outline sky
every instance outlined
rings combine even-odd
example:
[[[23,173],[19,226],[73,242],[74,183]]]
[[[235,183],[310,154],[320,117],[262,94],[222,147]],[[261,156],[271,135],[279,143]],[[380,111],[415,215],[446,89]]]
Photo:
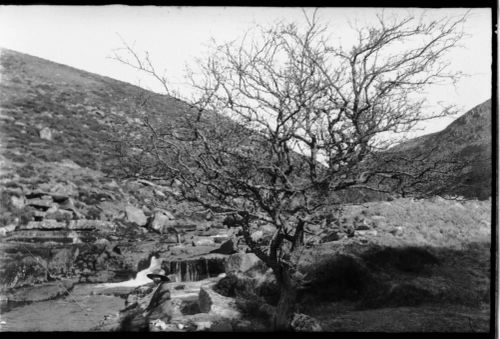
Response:
[[[110,58],[114,49],[122,47],[121,37],[138,51],[148,51],[156,69],[166,69],[167,75],[182,92],[185,65],[193,62],[194,58],[206,56],[209,39],[213,38],[220,43],[237,39],[255,25],[268,26],[280,20],[302,22],[304,18],[301,8],[282,7],[278,8],[242,7],[168,7],[146,6],[137,7],[120,5],[104,6],[0,6],[0,46],[134,84],[155,91],[161,91],[159,84],[146,76]],[[491,97],[491,8],[472,10],[464,28],[468,36],[462,43],[463,47],[450,54],[453,69],[462,71],[470,76],[461,79],[455,86],[440,86],[432,88],[427,94],[433,110],[439,100],[444,104],[456,104],[462,113]],[[352,22],[363,24],[373,22],[375,15],[381,9],[365,8],[322,8],[319,12],[319,18],[333,27],[336,36],[345,43],[349,43]],[[422,125],[423,131],[416,132],[413,136],[435,132],[443,129],[460,114],[454,117],[445,118]],[[426,17],[437,18],[447,15],[461,15],[467,10],[462,8],[447,8],[443,9],[426,9]],[[412,13],[420,15],[424,9],[386,9],[386,11],[398,15]],[[312,8],[306,8],[305,12],[312,12]]]

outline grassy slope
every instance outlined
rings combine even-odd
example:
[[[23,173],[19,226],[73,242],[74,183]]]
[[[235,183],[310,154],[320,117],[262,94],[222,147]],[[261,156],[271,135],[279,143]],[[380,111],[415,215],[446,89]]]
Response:
[[[0,84],[0,99],[2,114],[2,155],[11,161],[26,162],[37,159],[43,161],[58,161],[64,159],[70,159],[80,165],[111,172],[117,165],[112,156],[116,153],[113,145],[106,142],[113,134],[130,125],[134,116],[132,109],[134,101],[146,92],[140,88],[123,82],[100,76],[31,56],[8,50],[2,50],[0,57],[2,80]],[[151,97],[150,103],[154,110],[162,112],[167,118],[175,120],[186,110],[184,104],[170,97],[148,93]],[[49,141],[39,138],[38,132],[43,126],[53,129],[53,140]]]
[[[408,199],[399,199],[389,202],[374,202],[347,208],[344,215],[346,219],[358,218],[367,220],[378,233],[367,237],[357,237],[324,244],[311,250],[312,254],[308,259],[308,263],[319,263],[316,273],[320,271],[326,283],[314,285],[317,295],[305,296],[302,305],[302,311],[318,318],[325,329],[333,331],[462,331],[469,332],[489,330],[490,292],[491,201],[476,201],[458,202],[435,198],[437,199],[413,201]],[[401,233],[394,234],[395,227],[401,227]]]

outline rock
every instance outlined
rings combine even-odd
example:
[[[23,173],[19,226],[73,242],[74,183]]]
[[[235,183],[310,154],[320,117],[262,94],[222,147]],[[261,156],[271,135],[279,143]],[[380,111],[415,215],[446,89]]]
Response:
[[[155,207],[154,212],[158,212],[166,216],[168,219],[173,220],[175,219],[175,217],[172,213],[167,210],[158,208],[156,208]]]
[[[153,212],[145,205],[142,206],[142,211],[147,215],[149,215]]]
[[[209,253],[217,253],[221,254],[230,255],[238,252],[234,243],[231,239],[229,239],[220,246],[219,248],[212,251]]]
[[[320,239],[320,243],[324,243],[328,242],[337,241],[341,239],[341,238],[338,232],[334,231],[325,236]]]
[[[259,230],[263,231],[265,235],[273,235],[276,230],[277,229],[273,226],[268,224],[264,224],[259,227]]]
[[[160,233],[164,233],[166,232],[168,228],[172,228],[175,226],[175,222],[173,216],[169,213],[167,214],[162,211],[156,211],[153,216],[152,220],[150,224],[150,228]]]
[[[195,240],[193,240],[192,245],[195,246],[211,246],[215,245],[214,239],[211,237],[208,237],[204,238],[199,238]]]
[[[401,236],[403,233],[403,227],[399,226],[397,227],[396,227],[389,231],[389,233],[393,234],[395,236]]]
[[[60,166],[72,169],[80,169],[81,167],[73,161],[69,159],[65,159],[57,163]]]
[[[364,230],[360,231],[356,231],[355,233],[356,235],[365,236],[375,236],[379,233],[375,230]]]
[[[52,132],[50,128],[46,127],[43,127],[39,132],[40,138],[43,139],[48,140],[52,140]]]
[[[9,233],[15,230],[16,226],[12,224],[7,226],[1,227],[0,228],[0,236],[6,236],[8,232]]]
[[[164,198],[167,196],[164,193],[159,190],[155,189],[153,191],[155,195],[159,196],[160,197]]]
[[[229,273],[224,277],[217,282],[214,287],[214,291],[226,297],[235,297],[239,294],[247,294],[250,292],[254,292],[255,282],[249,277],[240,273]]]
[[[50,188],[49,193],[52,196],[53,200],[62,202],[72,196],[77,196],[78,194],[78,189],[76,185],[72,183],[66,184],[60,183],[56,184]]]
[[[307,315],[299,313],[295,313],[293,317],[291,324],[292,329],[297,332],[319,332],[323,331],[321,326],[318,321],[311,317]]]
[[[45,283],[41,285],[29,286],[22,287],[11,291],[7,293],[7,297],[8,301],[13,302],[36,302],[48,300],[56,298],[65,295],[72,289],[74,285],[74,281],[66,279],[61,281],[49,282]]]
[[[49,213],[50,208],[45,214],[44,218],[49,219],[53,219],[59,221],[68,221],[72,219],[73,217],[73,212],[68,210],[65,210],[57,209],[54,211],[50,211]]]
[[[27,205],[36,207],[37,208],[49,209],[53,204],[52,198],[50,197],[48,198],[44,198],[46,199],[40,198],[28,199],[26,202]]]
[[[63,201],[58,203],[59,204],[59,208],[62,209],[72,211],[74,215],[77,219],[81,219],[84,218],[83,214],[78,211],[75,207],[74,205],[74,201],[72,198],[68,198]]]
[[[358,224],[355,226],[355,230],[358,231],[363,231],[370,230],[371,228],[370,226],[366,224],[366,220],[364,220],[362,224]]]
[[[127,205],[125,209],[127,220],[136,224],[139,226],[143,226],[147,224],[147,218],[142,210],[131,205]]]
[[[252,239],[254,242],[258,242],[261,241],[264,235],[264,232],[261,230],[259,230],[254,232],[250,235]]]
[[[243,219],[239,214],[235,214],[233,215],[229,215],[224,219],[222,224],[227,227],[229,228],[234,227],[240,227]]]
[[[28,224],[19,226],[19,229],[24,230],[36,229],[45,230],[60,229],[64,229],[67,227],[66,223],[51,219],[45,219],[47,220],[39,221],[29,221]]]
[[[213,238],[215,243],[224,243],[230,240],[230,236],[226,234],[218,234],[211,237]]]
[[[150,321],[150,331],[154,332],[156,327],[162,331],[173,331],[177,330],[178,327],[175,325],[171,324],[167,324],[163,321],[159,319],[155,319],[157,320]]]
[[[97,239],[94,243],[94,244],[109,245],[110,243],[107,239],[103,238],[99,238],[101,239]]]
[[[26,204],[25,199],[24,197],[18,197],[13,195],[10,199],[11,203],[12,206],[17,209],[21,209],[25,207]]]
[[[73,230],[86,230],[84,231],[96,230],[96,229],[101,231],[114,230],[116,227],[114,223],[108,221],[96,220],[80,219],[78,220],[71,220],[68,224],[68,229]]]
[[[263,273],[267,271],[267,267],[255,254],[251,253],[237,253],[229,256],[225,263],[225,272],[228,273],[233,272],[252,273],[249,271],[257,271]]]
[[[217,293],[207,286],[201,286],[198,301],[200,311],[204,313],[209,313],[230,319],[241,319],[241,313],[237,306],[235,301],[233,298],[225,297]]]
[[[183,232],[189,232],[196,231],[197,227],[197,226],[196,222],[188,220],[189,219],[178,219],[180,220],[176,220],[176,222],[174,226],[178,231]]]
[[[34,218],[35,216],[35,221],[41,221],[44,217],[45,219],[46,213],[46,212],[38,210],[34,210],[33,213]]]

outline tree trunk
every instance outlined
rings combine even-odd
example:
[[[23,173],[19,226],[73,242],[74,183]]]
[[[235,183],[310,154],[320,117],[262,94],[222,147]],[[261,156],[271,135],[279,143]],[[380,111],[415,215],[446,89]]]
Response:
[[[278,282],[281,289],[279,302],[276,309],[276,313],[273,320],[273,326],[275,331],[290,331],[292,318],[295,308],[296,299],[297,293],[297,289],[288,270],[282,267],[277,275],[278,277]]]

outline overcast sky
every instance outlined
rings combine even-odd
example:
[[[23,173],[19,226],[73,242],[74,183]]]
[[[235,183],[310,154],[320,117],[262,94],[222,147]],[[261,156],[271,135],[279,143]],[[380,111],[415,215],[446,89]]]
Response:
[[[281,19],[303,22],[303,14],[299,8],[192,7],[133,7],[117,5],[109,6],[0,6],[0,46],[26,53],[145,87],[159,92],[160,88],[155,82],[109,58],[114,48],[122,47],[119,35],[129,43],[134,43],[137,50],[148,50],[157,69],[167,69],[167,74],[176,82],[181,82],[185,64],[207,52],[206,44],[212,36],[218,42],[236,39],[255,24],[268,25]],[[453,68],[471,75],[459,81],[456,87],[450,86],[432,88],[429,94],[430,103],[441,101],[445,104],[457,104],[464,112],[491,97],[491,9],[472,9],[464,30],[470,36],[462,42],[464,47],[452,53]],[[319,13],[321,19],[335,28],[334,32],[343,42],[348,43],[350,29],[349,22],[370,23],[379,9],[365,8],[322,8]],[[463,14],[465,9],[426,9],[426,15],[433,18],[449,15]],[[454,119],[449,118],[426,125],[425,131],[418,134],[435,132],[444,128]],[[387,9],[391,13],[420,15],[423,9]]]

